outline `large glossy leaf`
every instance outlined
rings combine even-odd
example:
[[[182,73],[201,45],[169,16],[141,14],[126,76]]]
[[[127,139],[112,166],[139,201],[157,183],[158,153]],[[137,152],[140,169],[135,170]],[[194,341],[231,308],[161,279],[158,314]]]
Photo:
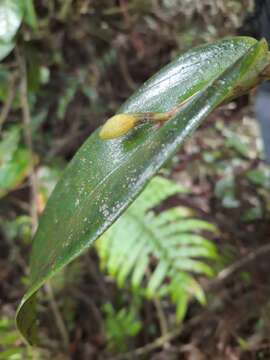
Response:
[[[223,102],[259,82],[269,63],[269,53],[265,42],[258,43],[251,38],[234,38],[193,49],[175,60],[142,86],[122,107],[119,112],[166,111],[196,92],[198,92],[175,116],[159,128],[145,123],[124,137],[109,141],[100,140],[97,131],[91,135],[79,150],[69,165],[49,200],[34,238],[31,260],[31,285],[21,303],[17,315],[17,327],[30,344],[35,341],[35,315],[34,311],[35,293],[48,279],[88,248],[119,216],[140,192],[149,180],[180,146],[184,140],[202,121],[214,109]]]

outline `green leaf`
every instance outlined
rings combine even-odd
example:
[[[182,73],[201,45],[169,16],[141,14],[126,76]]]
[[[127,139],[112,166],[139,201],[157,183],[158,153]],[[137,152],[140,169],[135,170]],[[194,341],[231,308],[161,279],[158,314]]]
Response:
[[[103,307],[103,311],[105,314],[105,328],[106,336],[109,348],[116,348],[120,351],[127,351],[127,341],[129,337],[133,337],[137,335],[141,329],[142,324],[137,318],[137,311],[133,308],[123,308],[117,312],[110,303],[106,303]]]
[[[261,219],[263,216],[263,210],[261,206],[259,205],[257,206],[255,206],[244,211],[244,212],[241,217],[241,221],[242,220],[246,222],[255,221],[253,220]]]
[[[262,80],[269,68],[269,55],[266,41],[257,42],[253,39],[240,37],[226,40],[194,49],[179,57],[142,86],[121,108],[119,112],[144,112],[148,111],[161,112],[167,111],[196,92],[200,91],[167,122],[159,128],[146,123],[137,128],[126,136],[110,141],[101,141],[98,135],[99,130],[92,134],[79,150],[67,168],[63,177],[56,187],[40,220],[40,224],[34,239],[31,260],[31,285],[21,302],[17,315],[17,325],[22,334],[30,343],[34,342],[35,332],[34,295],[44,282],[83,252],[114,222],[140,192],[149,180],[178,149],[185,139],[217,106],[247,90]]]
[[[169,285],[168,290],[171,294],[172,298],[176,304],[176,318],[179,322],[185,317],[190,296],[191,297],[195,297],[202,305],[206,305],[206,300],[204,292],[202,288],[198,282],[188,274],[182,272],[178,272]]]
[[[246,173],[246,177],[247,177],[249,181],[255,185],[260,186],[267,188],[269,188],[270,186],[270,173],[268,168],[264,168],[260,169],[255,169],[250,170]]]
[[[236,185],[235,184],[235,180],[233,176],[229,175],[221,179],[216,182],[215,189],[214,191],[216,196],[222,201],[222,205],[225,207],[230,208],[236,208],[240,206],[239,202],[235,196],[235,189]]]
[[[0,164],[2,164],[11,160],[15,152],[18,148],[19,143],[20,139],[20,128],[16,126],[13,127],[3,133],[2,138],[0,144]]]
[[[13,49],[15,45],[13,42],[9,42],[7,43],[0,41],[0,61],[2,61]]]
[[[38,24],[37,20],[37,16],[35,10],[33,2],[33,0],[24,0],[24,20],[26,24],[27,24],[34,29],[36,29]]]
[[[28,174],[29,170],[30,154],[27,149],[20,148],[15,152],[13,157],[12,157],[11,161],[0,165],[0,198],[2,197],[10,191],[16,188],[25,178]]]
[[[4,59],[13,49],[15,45],[13,39],[22,22],[23,12],[22,2],[17,0],[1,0],[0,3],[0,61]]]
[[[0,42],[6,43],[10,43],[15,35],[22,22],[23,13],[22,2],[17,0],[1,0],[0,3]]]
[[[0,143],[0,198],[10,191],[17,187],[24,179],[27,176],[29,169],[30,154],[29,151],[19,146],[20,136],[20,130],[18,127],[14,127],[3,133],[2,140]]]

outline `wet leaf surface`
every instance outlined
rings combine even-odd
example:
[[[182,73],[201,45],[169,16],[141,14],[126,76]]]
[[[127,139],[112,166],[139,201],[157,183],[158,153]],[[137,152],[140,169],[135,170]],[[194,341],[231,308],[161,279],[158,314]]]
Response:
[[[77,152],[54,191],[40,220],[40,224],[34,239],[31,260],[31,286],[22,301],[17,314],[17,326],[25,338],[32,344],[35,340],[35,318],[34,307],[36,291],[52,276],[88,248],[120,215],[141,191],[150,179],[160,168],[179,148],[188,135],[220,104],[256,84],[262,71],[269,63],[269,53],[264,42],[259,43],[249,38],[234,38],[197,48],[181,56],[144,84],[121,108],[118,112],[145,112],[149,111],[162,112],[167,111],[196,92],[198,92],[173,118],[160,127],[145,123],[124,137],[109,141],[99,140],[98,131],[94,132]]]

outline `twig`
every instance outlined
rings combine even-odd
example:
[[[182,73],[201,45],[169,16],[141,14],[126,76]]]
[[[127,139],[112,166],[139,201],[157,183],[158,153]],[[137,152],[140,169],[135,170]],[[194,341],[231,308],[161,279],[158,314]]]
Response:
[[[129,14],[129,10],[127,2],[124,0],[120,0],[120,8],[123,14],[123,19],[128,30],[130,28],[131,24],[131,19]]]
[[[86,268],[90,276],[96,283],[99,288],[100,291],[105,298],[110,298],[109,292],[108,291],[102,279],[99,275],[99,274],[91,257],[90,253],[85,254]]]
[[[15,198],[11,197],[10,197],[9,201],[15,205],[19,207],[19,208],[27,213],[31,212],[30,211],[30,207],[28,203],[14,197]]]
[[[156,339],[152,342],[134,350],[126,353],[117,355],[116,357],[110,358],[110,360],[119,360],[132,359],[132,360],[138,356],[141,356],[164,346],[164,344],[168,343],[175,339],[176,338],[181,334],[188,331],[192,328],[197,325],[203,321],[203,319],[209,316],[209,310],[208,310],[203,313],[193,318],[184,325],[180,326],[172,331],[167,333],[167,334]]]
[[[96,305],[94,301],[88,296],[78,289],[73,287],[70,290],[70,294],[76,298],[78,300],[79,300],[89,307],[89,308],[92,313],[95,320],[98,325],[100,333],[101,338],[105,338],[105,329],[103,321],[102,315],[99,309]]]
[[[137,356],[141,356],[146,354],[152,351],[162,347],[167,343],[171,341],[175,338],[181,334],[182,330],[180,327],[179,329],[175,329],[175,330],[168,333],[167,334],[156,339],[152,342],[142,347],[138,348],[133,351],[128,352],[123,354],[121,354],[111,359],[112,360],[116,360],[133,359],[137,357]]]
[[[153,300],[157,313],[158,318],[159,320],[159,324],[162,337],[163,336],[165,336],[168,332],[168,327],[165,315],[163,310],[162,307],[160,300],[158,298],[154,298]]]
[[[66,20],[71,8],[73,0],[65,0],[63,3],[59,12],[58,18],[63,21],[65,21]]]
[[[153,298],[153,302],[156,309],[158,319],[159,323],[160,330],[161,332],[161,336],[165,336],[168,332],[168,325],[166,319],[160,300],[157,298]],[[151,273],[149,268],[148,267],[146,271],[146,275],[148,282],[150,279]]]
[[[129,72],[127,63],[124,55],[120,50],[119,55],[119,64],[122,75],[124,79],[124,80],[129,88],[129,89],[133,91],[137,89],[138,87],[137,85],[131,76]]]
[[[37,207],[38,201],[38,191],[37,180],[34,167],[35,167],[34,160],[33,145],[31,127],[31,119],[30,108],[28,98],[27,77],[27,73],[25,60],[24,56],[20,52],[19,48],[16,48],[16,56],[19,68],[20,74],[20,85],[19,89],[20,91],[20,98],[24,128],[25,141],[27,146],[30,153],[30,168],[29,175],[31,196],[30,202],[31,206],[30,211],[32,222],[32,232],[34,233],[37,227],[38,223],[38,211]]]
[[[208,291],[213,290],[221,285],[233,275],[238,271],[249,264],[250,263],[254,261],[259,257],[266,254],[266,253],[270,252],[270,244],[266,244],[253,251],[252,250],[249,254],[245,255],[240,259],[236,261],[232,264],[226,268],[219,272],[219,273],[216,278],[210,281],[207,285],[203,288]]]
[[[10,76],[9,83],[9,87],[7,97],[2,109],[0,116],[0,132],[1,132],[3,125],[7,118],[9,114],[15,95],[17,86],[18,75],[17,72],[15,72]]]

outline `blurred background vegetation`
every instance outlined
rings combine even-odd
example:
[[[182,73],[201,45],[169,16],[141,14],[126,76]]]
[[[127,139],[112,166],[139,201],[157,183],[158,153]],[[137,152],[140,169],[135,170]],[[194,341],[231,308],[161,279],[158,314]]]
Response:
[[[270,293],[268,252],[270,199],[269,194],[270,181],[269,170],[262,160],[260,139],[252,108],[253,93],[218,109],[175,156],[155,181],[165,191],[158,198],[155,182],[148,189],[147,199],[153,201],[146,207],[142,195],[129,211],[140,214],[135,225],[131,215],[121,218],[106,236],[99,240],[96,247],[69,266],[40,292],[40,347],[32,350],[23,343],[14,326],[15,310],[28,282],[31,234],[36,224],[35,214],[41,214],[52,190],[69,160],[87,137],[110,116],[114,114],[120,104],[149,77],[178,54],[194,46],[237,33],[246,15],[253,10],[253,0],[110,0],[1,0],[0,5],[0,86],[0,296],[0,359],[186,359],[190,360],[217,359],[269,359]],[[137,258],[131,259],[132,247],[127,261],[122,246],[130,241],[130,233],[122,231],[127,224],[141,234]],[[157,224],[169,218],[182,226],[173,229],[179,236],[179,242],[190,246],[188,251],[184,248],[175,256],[176,237],[171,236],[170,228],[159,237]],[[185,264],[179,272],[177,256],[184,257]],[[170,243],[170,252],[164,252],[164,243]]]

